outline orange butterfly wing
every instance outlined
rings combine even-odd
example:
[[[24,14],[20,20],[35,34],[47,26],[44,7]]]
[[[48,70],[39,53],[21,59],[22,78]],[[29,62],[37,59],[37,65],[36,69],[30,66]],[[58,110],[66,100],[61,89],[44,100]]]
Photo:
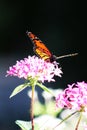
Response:
[[[27,32],[28,37],[30,38],[34,45],[34,48],[33,49],[36,54],[41,58],[47,61],[50,61],[51,57],[52,59],[52,54],[41,40],[36,36],[30,32]]]

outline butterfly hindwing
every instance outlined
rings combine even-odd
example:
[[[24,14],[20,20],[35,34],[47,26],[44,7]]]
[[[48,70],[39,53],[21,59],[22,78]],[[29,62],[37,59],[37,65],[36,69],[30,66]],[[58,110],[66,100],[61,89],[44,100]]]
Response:
[[[47,55],[44,51],[42,52],[40,48],[36,48],[36,50],[35,51],[38,56],[43,59],[46,60],[50,59],[49,55]]]

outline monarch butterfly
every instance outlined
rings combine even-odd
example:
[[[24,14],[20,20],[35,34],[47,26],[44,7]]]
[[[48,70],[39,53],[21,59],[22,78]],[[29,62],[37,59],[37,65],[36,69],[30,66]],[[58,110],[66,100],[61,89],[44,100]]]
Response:
[[[35,35],[31,32],[28,32],[27,30],[27,34],[30,39],[34,45],[33,49],[36,55],[41,58],[48,62],[52,62],[57,60],[58,59],[66,57],[73,56],[77,55],[79,53],[70,54],[57,57],[58,56],[53,55],[50,51],[40,39]]]

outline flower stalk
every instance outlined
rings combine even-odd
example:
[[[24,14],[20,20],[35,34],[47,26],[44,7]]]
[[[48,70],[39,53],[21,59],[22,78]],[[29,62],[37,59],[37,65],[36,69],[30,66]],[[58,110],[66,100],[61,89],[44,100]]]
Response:
[[[82,113],[81,111],[79,119],[76,126],[75,130],[78,130],[79,125],[82,117]]]
[[[36,86],[32,85],[32,92],[31,105],[31,120],[32,130],[34,130],[34,93],[35,87]]]
[[[54,127],[54,129],[60,125],[65,121],[78,112],[79,111],[76,111],[74,112],[63,119],[59,124]],[[77,130],[76,128],[75,130]]]

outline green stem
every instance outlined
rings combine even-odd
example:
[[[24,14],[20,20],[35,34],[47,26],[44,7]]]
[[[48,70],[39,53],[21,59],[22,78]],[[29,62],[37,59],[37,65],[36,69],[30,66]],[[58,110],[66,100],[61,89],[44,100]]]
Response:
[[[72,116],[79,111],[76,111],[74,112],[66,117],[66,118],[63,119],[59,124],[54,127],[54,129],[64,122],[66,120]],[[76,128],[75,130],[77,130]]]
[[[32,130],[34,130],[34,91],[35,87],[36,86],[32,85],[32,92],[31,105],[31,118]]]
[[[78,130],[79,125],[82,117],[82,111],[81,113],[79,119],[76,126],[75,130]]]

